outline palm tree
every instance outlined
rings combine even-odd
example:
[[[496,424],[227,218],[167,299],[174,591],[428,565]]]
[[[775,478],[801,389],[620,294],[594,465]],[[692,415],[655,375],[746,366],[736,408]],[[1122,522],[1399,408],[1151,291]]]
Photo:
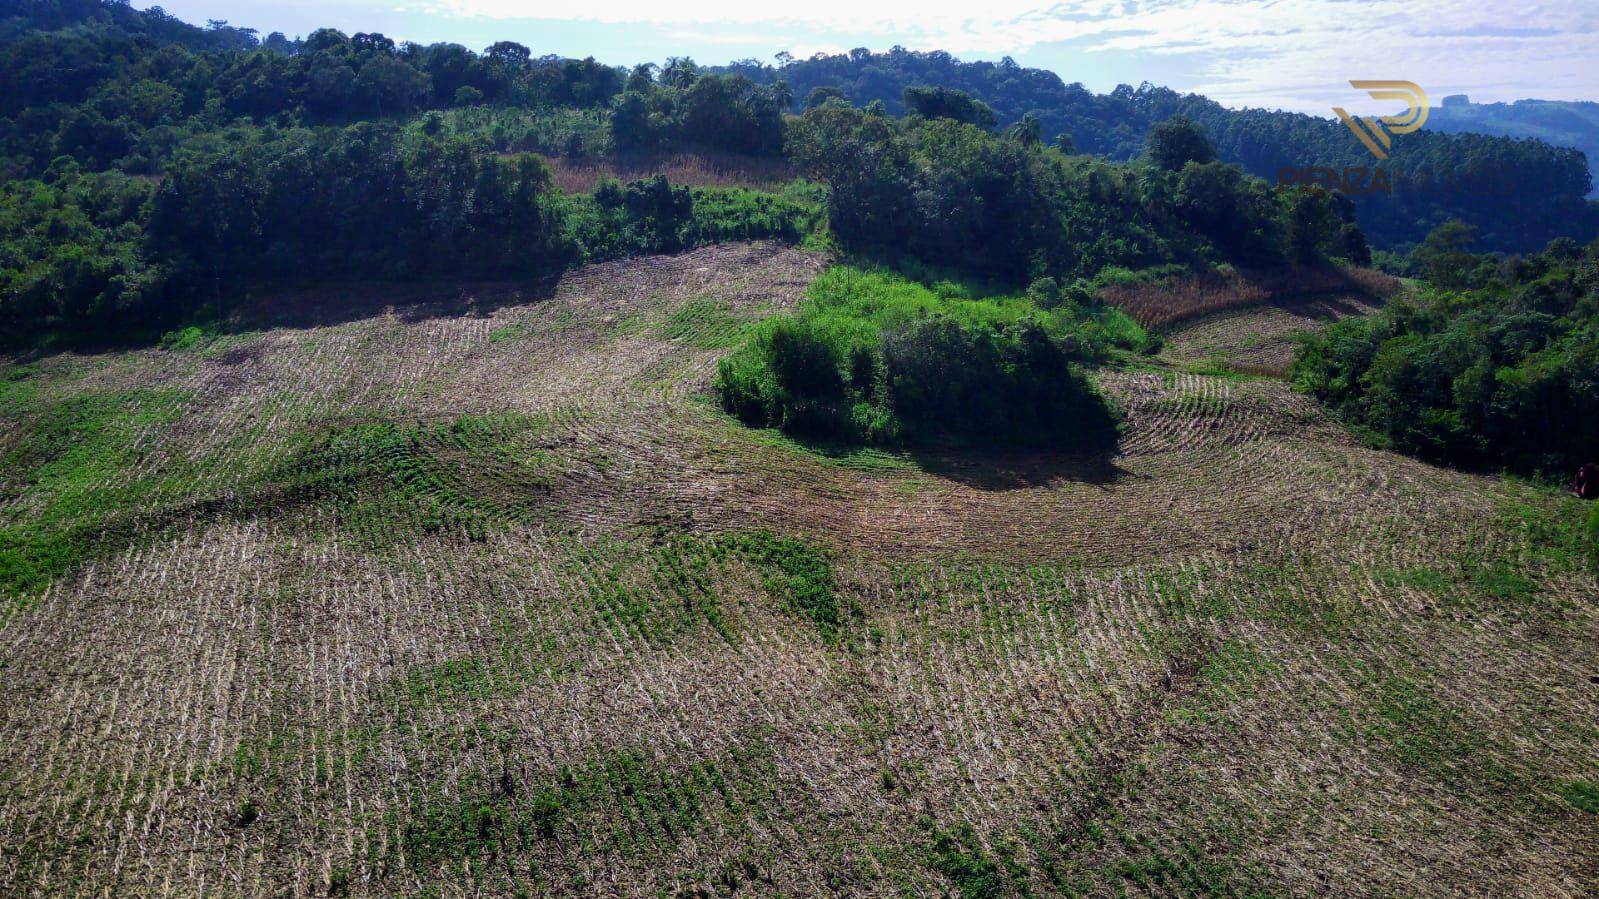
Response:
[[[1012,124],[1006,131],[1006,137],[1030,146],[1040,144],[1042,140],[1042,128],[1041,124],[1035,115],[1030,112],[1024,114],[1020,120]]]

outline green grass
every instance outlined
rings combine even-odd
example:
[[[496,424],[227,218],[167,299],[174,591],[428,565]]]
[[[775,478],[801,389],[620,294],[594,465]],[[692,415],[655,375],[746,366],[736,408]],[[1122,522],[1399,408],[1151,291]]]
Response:
[[[602,541],[583,548],[575,559],[576,568],[586,574],[590,601],[603,624],[653,645],[663,645],[703,624],[727,643],[738,639],[723,610],[722,585],[740,568],[748,570],[778,607],[813,625],[826,642],[839,639],[851,614],[838,595],[834,571],[828,553],[801,539],[757,531],[706,537],[689,534],[657,532],[640,541]]]
[[[970,825],[961,824],[949,829],[931,828],[930,840],[925,855],[927,865],[950,882],[961,899],[995,899],[1008,895],[1008,880],[1002,867],[979,842]]]
[[[1496,509],[1494,527],[1523,534],[1528,540],[1534,559],[1556,572],[1584,571],[1599,572],[1599,503],[1586,502],[1562,495],[1547,501],[1530,496],[1525,498],[1501,500]]]
[[[994,292],[992,285],[948,279],[924,282],[888,268],[846,264],[832,265],[813,281],[797,312],[845,346],[875,345],[880,332],[932,314],[946,315],[964,324],[1002,327],[1028,320],[1042,321],[1054,336],[1074,335],[1104,348],[1140,344],[1148,338],[1143,329],[1117,309],[1089,310],[1067,303],[1053,309],[1042,309],[1024,293]]]
[[[483,540],[491,530],[541,518],[552,482],[542,453],[526,445],[526,438],[539,432],[547,422],[541,417],[507,413],[495,415],[465,415],[443,422],[407,425],[384,421],[345,426],[305,439],[292,459],[267,478],[289,484],[312,495],[329,495],[337,502],[345,530],[362,546],[378,550],[412,534],[452,534],[471,540]]]
[[[174,459],[134,478],[126,474],[146,457],[144,432],[173,423],[187,397],[176,390],[78,391],[60,399],[46,394],[25,374],[13,372],[0,385],[0,414],[19,422],[20,435],[0,453],[0,498],[28,494],[27,514],[0,522],[0,623],[57,579],[100,557],[160,532],[162,518],[178,506],[201,508],[211,514],[250,509],[253,496],[277,504],[331,495],[349,535],[366,547],[384,547],[409,534],[456,534],[479,540],[492,528],[537,518],[550,485],[543,458],[519,442],[543,423],[525,416],[463,416],[442,424],[407,426],[379,422],[303,436],[285,461],[272,461],[271,451],[225,459]],[[238,494],[231,502],[202,492],[197,484],[216,475]]]
[[[721,539],[730,550],[756,568],[767,591],[780,600],[789,611],[813,623],[825,641],[837,640],[846,622],[847,614],[837,595],[834,571],[826,554],[803,540],[764,532],[754,532]]]
[[[27,598],[96,555],[124,545],[135,533],[128,516],[146,509],[146,504],[169,484],[158,475],[127,479],[124,472],[141,458],[140,432],[175,421],[185,396],[174,390],[80,391],[61,399],[47,397],[27,379],[12,379],[0,394],[0,414],[20,422],[21,437],[0,454],[0,471],[7,473],[2,491],[26,491],[33,499],[25,516],[0,524],[0,622]]]
[[[1239,382],[1267,379],[1266,375],[1239,371],[1232,367],[1228,357],[1220,355],[1211,355],[1201,360],[1181,363],[1181,368],[1191,374]]]
[[[674,311],[660,327],[659,334],[666,339],[683,342],[700,349],[719,349],[731,347],[741,342],[747,332],[754,324],[753,320],[734,311],[726,303],[712,299],[697,299]]]
[[[660,757],[652,747],[637,747],[599,754],[578,763],[560,766],[553,774],[526,785],[508,771],[497,779],[472,780],[448,797],[440,789],[414,803],[404,816],[389,823],[400,833],[397,849],[408,869],[425,870],[500,855],[529,853],[542,845],[579,847],[598,836],[603,842],[642,851],[650,847],[670,847],[711,827],[735,827],[775,795],[773,788],[777,775],[768,743],[758,734],[751,734],[724,753],[707,759],[682,762]]]
[[[489,664],[470,656],[414,669],[408,672],[399,687],[398,694],[407,708],[428,704],[450,705],[466,700],[494,695],[496,691],[496,678]]]
[[[1572,806],[1589,814],[1599,815],[1599,783],[1581,780],[1570,780],[1560,783],[1557,787],[1557,792]]]
[[[198,348],[210,340],[213,335],[200,327],[193,325],[164,334],[160,342],[161,347],[170,351],[189,351]]]
[[[657,646],[664,645],[704,623],[729,643],[735,638],[725,619],[720,594],[716,588],[712,568],[719,556],[713,544],[685,536],[675,536],[642,550],[623,544],[606,542],[579,552],[575,574],[587,576],[589,599],[600,622],[609,629]]]
[[[1455,782],[1477,779],[1476,775],[1496,776],[1503,773],[1493,769],[1481,755],[1487,744],[1486,738],[1460,710],[1433,695],[1424,682],[1410,675],[1392,674],[1387,676],[1370,678],[1364,687],[1369,704],[1365,736],[1387,747],[1397,762],[1403,766]]]

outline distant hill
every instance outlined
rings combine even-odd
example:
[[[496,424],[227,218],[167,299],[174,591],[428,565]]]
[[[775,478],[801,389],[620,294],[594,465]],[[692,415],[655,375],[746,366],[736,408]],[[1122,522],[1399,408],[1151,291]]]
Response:
[[[204,28],[187,23],[167,13],[158,6],[143,10],[134,9],[126,0],[0,0],[0,39],[15,37],[33,29],[48,31],[78,26],[112,26],[131,36],[146,38],[160,44],[178,44],[196,51],[250,50],[257,45],[255,29],[230,26],[225,21],[213,20]]]
[[[1474,132],[1484,134],[1537,139],[1558,146],[1577,148],[1585,153],[1591,170],[1599,172],[1599,115],[1599,102],[1525,99],[1507,103],[1472,103],[1466,95],[1455,95],[1443,98],[1443,105],[1432,109],[1427,124],[1427,129],[1450,133]],[[1598,183],[1588,196],[1599,196]]]
[[[1067,133],[1077,151],[1121,161],[1139,155],[1151,124],[1181,114],[1204,125],[1223,159],[1269,180],[1291,166],[1373,166],[1374,160],[1337,119],[1262,109],[1230,109],[1206,97],[1144,83],[1097,94],[1050,71],[1024,67],[1007,58],[999,62],[964,62],[943,51],[919,52],[896,48],[884,53],[856,50],[767,66],[752,60],[726,67],[760,82],[786,81],[800,100],[817,87],[836,87],[858,106],[880,100],[891,114],[904,112],[901,95],[905,87],[933,85],[963,90],[991,106],[1001,128],[1031,113],[1047,142]],[[1570,236],[1584,243],[1599,233],[1599,204],[1583,201],[1594,185],[1582,153],[1550,143],[1474,133],[1454,134],[1441,129],[1405,136],[1383,168],[1407,179],[1448,179],[1468,187],[1463,190],[1416,191],[1409,194],[1355,196],[1361,226],[1375,246],[1402,248],[1417,242],[1433,227],[1454,217],[1477,227],[1481,249],[1523,252],[1537,249],[1556,236]]]

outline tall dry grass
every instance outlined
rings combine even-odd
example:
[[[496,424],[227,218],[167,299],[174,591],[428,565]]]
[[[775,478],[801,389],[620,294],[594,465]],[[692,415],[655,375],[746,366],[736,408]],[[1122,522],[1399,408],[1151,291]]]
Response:
[[[1397,279],[1370,268],[1346,267],[1300,267],[1281,271],[1238,270],[1233,272],[1166,278],[1142,284],[1109,286],[1099,291],[1098,298],[1125,311],[1146,328],[1158,328],[1227,309],[1324,295],[1357,294],[1374,298],[1386,298],[1398,290],[1400,285]]]

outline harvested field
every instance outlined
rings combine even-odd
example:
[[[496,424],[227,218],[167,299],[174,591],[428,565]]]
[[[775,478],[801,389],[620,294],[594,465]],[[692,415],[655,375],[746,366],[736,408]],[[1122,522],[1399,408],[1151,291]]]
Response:
[[[1142,284],[1112,286],[1101,290],[1098,299],[1121,308],[1146,327],[1161,328],[1230,309],[1333,297],[1360,297],[1368,301],[1379,301],[1395,293],[1401,287],[1397,279],[1372,269],[1348,267],[1344,268],[1299,268],[1282,271],[1239,271],[1195,277],[1170,278]]]
[[[365,315],[335,320],[315,312],[177,352],[157,349],[0,362],[0,547],[20,561],[0,596],[0,895],[297,895],[1590,895],[1599,890],[1599,584],[1577,501],[1513,481],[1447,471],[1364,446],[1280,381],[1203,376],[1167,367],[1096,374],[1127,416],[1119,451],[1102,458],[833,450],[738,426],[707,394],[716,362],[762,317],[794,305],[824,261],[791,248],[756,243],[592,267],[545,287],[373,288]],[[1172,353],[1249,328],[1270,342],[1306,309],[1271,307],[1174,334]]]
[[[1316,330],[1339,319],[1369,314],[1382,306],[1380,301],[1356,293],[1342,296],[1278,300],[1258,305],[1219,312],[1178,324],[1166,337],[1164,357],[1182,363],[1204,363],[1242,373],[1283,376],[1294,359],[1296,335]]]

